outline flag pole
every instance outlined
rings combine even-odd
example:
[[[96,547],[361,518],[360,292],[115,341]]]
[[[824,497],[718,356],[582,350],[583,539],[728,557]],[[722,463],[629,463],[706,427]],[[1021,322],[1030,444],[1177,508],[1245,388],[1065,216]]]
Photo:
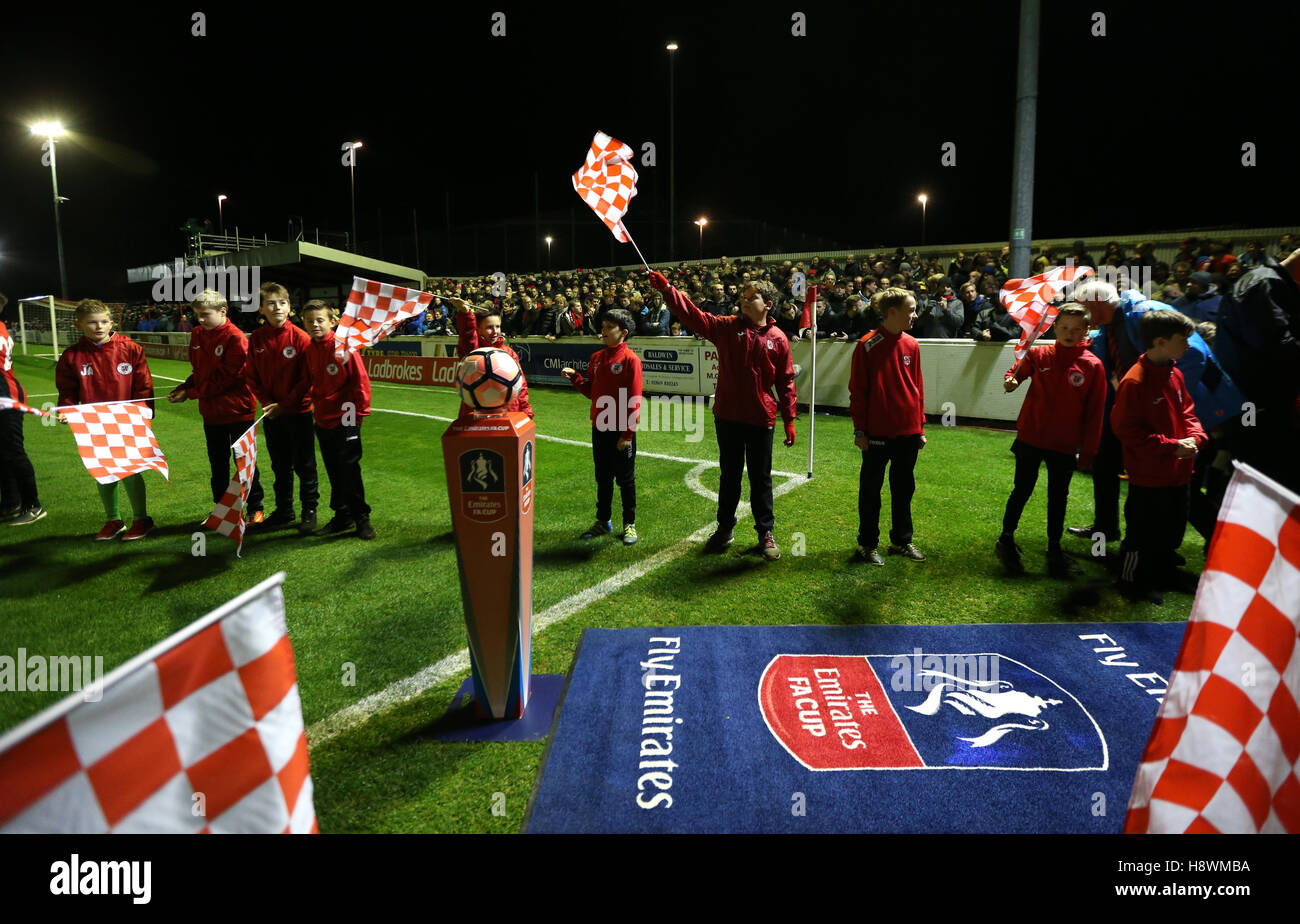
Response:
[[[651,270],[631,235],[620,221],[620,226],[627,235],[628,239],[628,242],[632,244],[643,264],[648,274]]]
[[[118,400],[106,402],[86,402],[76,405],[59,406],[54,408],[54,412],[73,410],[79,407],[92,407],[111,406],[132,403],[140,403],[161,400],[161,396],[155,396],[150,398],[138,398]]]
[[[817,287],[814,286],[814,300],[811,313],[812,329],[812,341],[811,380],[809,410],[809,453],[807,479],[812,480],[814,464],[813,460],[815,437],[816,364],[817,342],[817,313],[816,309]]]

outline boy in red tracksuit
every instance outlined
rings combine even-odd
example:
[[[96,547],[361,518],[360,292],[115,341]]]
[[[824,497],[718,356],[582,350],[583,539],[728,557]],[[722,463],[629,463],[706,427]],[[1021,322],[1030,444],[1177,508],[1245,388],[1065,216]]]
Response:
[[[1187,338],[1194,330],[1194,322],[1176,310],[1147,311],[1140,320],[1140,333],[1147,350],[1121,380],[1111,418],[1112,429],[1121,443],[1124,463],[1129,475],[1119,589],[1130,600],[1162,604],[1164,587],[1194,593],[1196,575],[1177,571],[1175,554],[1182,542],[1188,516],[1189,486],[1198,450],[1209,441],[1195,414],[1194,402],[1187,391],[1181,371],[1173,365],[1188,349]]]
[[[133,340],[114,333],[111,312],[100,300],[86,299],[77,304],[75,312],[76,324],[83,334],[82,338],[63,352],[56,365],[55,378],[59,407],[127,400],[148,400],[154,398],[154,386],[143,348]],[[137,473],[110,484],[95,483],[106,514],[106,524],[93,538],[97,541],[107,541],[121,535],[123,542],[141,539],[152,530],[154,523],[147,514],[145,485],[142,474]],[[121,518],[118,494],[119,483],[125,489],[133,510],[133,521],[128,529]],[[58,414],[59,422],[66,422],[64,415]]]
[[[721,553],[732,542],[743,473],[748,466],[751,504],[758,536],[757,551],[768,561],[780,559],[780,552],[773,535],[774,519],[771,475],[773,430],[778,409],[784,422],[786,447],[795,445],[796,394],[789,340],[769,316],[780,296],[770,282],[747,283],[741,294],[741,314],[726,316],[706,315],[656,271],[650,271],[649,284],[662,293],[671,312],[691,332],[716,344],[718,357],[718,381],[713,407],[720,457],[720,481],[718,507],[718,528],[704,546],[705,554]]]
[[[877,565],[885,564],[878,549],[882,486],[888,465],[891,496],[890,554],[898,554],[914,561],[925,561],[925,556],[912,544],[913,528],[910,503],[915,490],[914,469],[919,451],[925,444],[924,388],[917,340],[907,333],[916,318],[916,299],[904,288],[888,288],[874,295],[872,307],[883,320],[881,327],[863,336],[854,350],[850,378],[850,412],[853,419],[855,444],[862,452],[859,485],[858,559]]]
[[[265,414],[264,431],[274,477],[275,511],[264,521],[267,528],[283,526],[293,523],[293,484],[295,472],[298,476],[302,515],[299,531],[305,533],[314,532],[319,494],[308,377],[306,367],[310,338],[302,329],[289,322],[290,304],[288,291],[282,285],[267,282],[260,286],[260,311],[267,323],[254,331],[250,338],[246,379],[255,397],[261,402]]]
[[[459,298],[448,298],[456,313],[456,322],[458,333],[458,356],[463,358],[480,347],[491,347],[504,350],[512,356],[522,371],[523,365],[515,351],[507,345],[501,333],[501,315],[492,309],[475,309]],[[525,413],[531,420],[535,416],[529,401],[527,383],[521,372],[520,392],[507,406],[506,411]],[[473,410],[463,402],[456,423],[466,422],[473,418]]]
[[[635,479],[636,429],[642,395],[642,373],[640,360],[625,343],[634,323],[631,314],[621,308],[607,312],[602,322],[602,339],[606,347],[594,353],[588,367],[589,381],[570,366],[560,371],[584,396],[591,398],[592,441],[597,487],[597,521],[579,538],[587,540],[612,533],[611,519],[613,486],[616,479],[620,488],[624,529],[621,536],[624,545],[635,544],[638,538],[635,523],[636,494]]]
[[[10,526],[29,525],[45,517],[47,513],[39,500],[34,469],[24,449],[23,428],[25,412],[10,408],[0,411],[0,521]],[[12,371],[12,357],[14,342],[4,322],[0,320],[0,397],[23,403],[27,403],[27,395]],[[0,292],[0,317],[9,299]]]
[[[1048,475],[1047,552],[1049,572],[1060,578],[1081,570],[1061,547],[1070,483],[1079,451],[1078,464],[1085,469],[1091,465],[1100,445],[1107,387],[1103,363],[1084,343],[1088,328],[1088,310],[1074,302],[1060,307],[1055,323],[1056,342],[1033,347],[1004,379],[1004,389],[1012,393],[1026,377],[1033,380],[1019,415],[1016,439],[1010,448],[1016,459],[1013,490],[1006,504],[1002,532],[994,551],[1010,575],[1025,573],[1014,537],[1023,509],[1033,492],[1041,463],[1046,463]]]
[[[310,339],[307,354],[307,369],[316,425],[315,430],[331,488],[330,506],[334,514],[330,522],[315,531],[316,536],[341,533],[355,526],[357,538],[368,540],[376,537],[370,522],[371,507],[366,503],[360,463],[362,457],[361,422],[370,412],[371,387],[368,374],[358,352],[352,351],[340,357],[336,351],[339,345],[332,333],[340,315],[337,310],[321,301],[313,300],[305,304],[300,313]]]
[[[191,398],[198,398],[210,467],[210,485],[214,504],[220,500],[230,483],[230,463],[233,458],[233,446],[254,421],[255,403],[244,374],[248,354],[247,339],[241,330],[227,318],[227,301],[221,293],[210,289],[202,292],[192,304],[200,323],[191,333],[189,354],[194,373],[168,395],[170,403],[179,403]],[[261,524],[265,519],[262,508],[263,492],[256,468],[244,512],[248,524]]]

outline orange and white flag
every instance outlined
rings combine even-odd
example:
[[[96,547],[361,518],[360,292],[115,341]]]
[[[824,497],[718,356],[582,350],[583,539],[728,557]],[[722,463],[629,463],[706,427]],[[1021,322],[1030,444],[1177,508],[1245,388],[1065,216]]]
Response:
[[[236,477],[231,480],[223,496],[217,501],[203,526],[237,541],[237,558],[242,554],[242,544],[246,529],[245,508],[255,472],[257,455],[256,428],[255,422],[236,442],[232,448],[236,461]]]
[[[354,276],[354,283],[335,333],[337,343],[336,356],[341,360],[346,353],[372,347],[393,331],[398,325],[428,309],[434,297],[432,293]]]
[[[0,738],[0,833],[316,833],[307,745],[292,650],[286,634],[282,571]]]
[[[637,173],[633,165],[634,153],[631,147],[601,132],[596,132],[583,165],[571,176],[575,191],[596,213],[620,242],[629,243],[631,238],[621,221],[636,193]]]
[[[152,410],[145,402],[114,402],[101,404],[88,404],[57,408],[64,415],[71,429],[84,465],[95,480],[102,484],[112,484],[130,475],[152,469],[168,477],[168,465],[151,428]]]
[[[1128,833],[1300,833],[1300,515],[1300,497],[1250,467],[1239,464],[1226,494],[1180,652],[1135,780],[1124,829]]]

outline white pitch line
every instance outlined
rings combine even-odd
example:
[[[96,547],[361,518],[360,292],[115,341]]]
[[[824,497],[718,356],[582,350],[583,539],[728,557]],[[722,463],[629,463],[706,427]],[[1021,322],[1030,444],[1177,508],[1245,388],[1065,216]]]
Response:
[[[650,452],[638,450],[636,456],[690,464],[706,463],[717,468],[719,462]],[[370,411],[425,418],[445,422],[453,422],[455,418],[409,411],[372,407]],[[544,440],[581,447],[589,447],[591,443],[537,433],[537,438]],[[406,390],[417,390],[429,393],[430,386],[405,386],[382,383],[372,383],[372,387],[382,387]],[[797,473],[778,471],[773,471],[772,475],[786,478],[807,477]],[[154,374],[154,378],[180,382],[185,380]],[[716,502],[717,494],[707,494],[712,500]],[[447,393],[447,397],[459,397]]]
[[[637,458],[645,457],[695,465],[703,464],[714,467],[719,465],[718,461],[654,453],[637,449]],[[371,407],[372,412],[379,412],[418,417],[452,423],[453,418],[415,412]],[[575,440],[538,433],[537,438],[543,440],[581,447],[590,447],[590,441]],[[771,475],[788,478],[807,477],[801,474],[774,470]],[[716,494],[706,495],[716,502]]]
[[[365,722],[374,715],[392,708],[470,669],[468,649],[461,650],[437,662],[313,724],[306,732],[310,745],[314,747]],[[594,585],[555,604],[533,617],[532,628],[534,634],[569,617],[621,589],[646,574],[682,556],[710,535],[716,525],[708,523],[684,539]],[[773,490],[774,500],[806,482],[802,475],[794,475]],[[742,504],[737,510],[737,522],[749,516],[748,504]],[[698,473],[711,463],[699,462],[693,472],[698,482]]]

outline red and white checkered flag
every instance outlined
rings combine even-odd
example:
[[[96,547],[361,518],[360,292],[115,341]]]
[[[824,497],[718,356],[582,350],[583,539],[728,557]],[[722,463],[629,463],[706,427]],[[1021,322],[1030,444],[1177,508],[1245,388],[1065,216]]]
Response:
[[[635,155],[631,147],[601,132],[596,132],[584,163],[572,176],[573,188],[596,213],[619,241],[630,244],[631,238],[622,223],[622,219],[636,193],[637,173],[632,164]]]
[[[1092,267],[1072,266],[1051,267],[1043,274],[1023,279],[1009,279],[1003,286],[999,294],[999,299],[1010,315],[1018,321],[1022,329],[1021,338],[1015,349],[1015,357],[1017,364],[1040,335],[1049,329],[1057,314],[1057,307],[1051,303],[1067,287],[1078,283],[1095,273]]]
[[[129,402],[117,402],[106,404],[69,406],[56,409],[64,414],[73,433],[84,465],[95,480],[102,484],[111,484],[131,475],[153,469],[168,478],[169,472],[166,460],[151,429],[152,410],[145,403]]]
[[[0,738],[0,833],[313,833],[317,831],[307,745],[292,649],[286,634],[282,571]]]
[[[13,410],[42,417],[50,417],[49,413],[10,398],[5,397],[0,399],[0,411],[7,410]]]
[[[1135,780],[1124,830],[1130,833],[1300,833],[1300,569],[1300,497],[1249,467],[1239,464],[1226,494],[1180,652]]]
[[[231,481],[222,497],[217,501],[204,526],[237,541],[237,557],[241,557],[243,540],[246,529],[244,510],[255,472],[257,451],[256,434],[256,423],[236,441],[233,447],[236,461],[236,477]]]
[[[434,294],[354,276],[354,283],[335,333],[338,342],[336,352],[340,357],[350,351],[357,351],[373,346],[387,336],[400,324],[427,309],[434,298]]]

